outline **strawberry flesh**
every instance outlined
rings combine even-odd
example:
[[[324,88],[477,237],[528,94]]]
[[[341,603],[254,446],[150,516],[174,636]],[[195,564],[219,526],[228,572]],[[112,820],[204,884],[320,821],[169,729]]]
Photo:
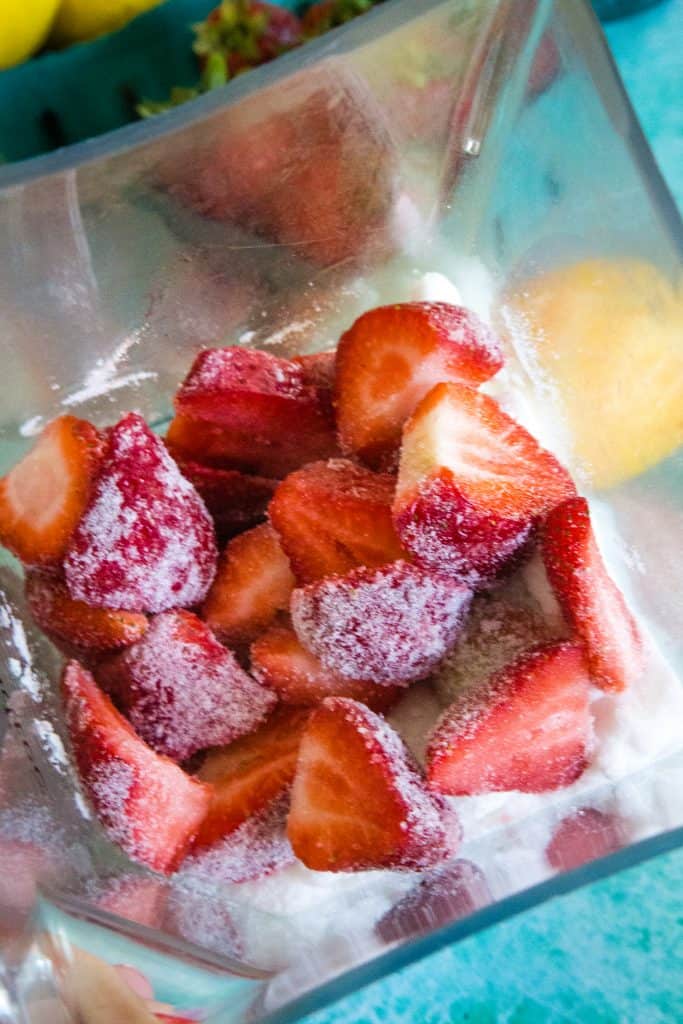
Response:
[[[569,785],[578,779],[588,764],[593,742],[593,725],[589,707],[590,682],[580,645],[564,642],[540,646],[522,656],[490,679],[484,686],[464,691],[445,713],[432,735],[427,752],[427,771],[430,784],[435,790],[455,796],[473,795],[498,791],[545,792]]]
[[[200,495],[213,519],[218,539],[227,540],[238,533],[255,526],[264,519],[268,505],[277,485],[277,480],[243,473],[238,470],[216,468],[192,461],[179,464],[181,472],[193,485]]]
[[[377,933],[386,943],[401,941],[410,936],[427,932],[469,915],[492,901],[492,896],[484,874],[475,864],[466,860],[456,860],[426,874],[404,897],[381,918],[375,927]]]
[[[326,871],[355,871],[382,868],[419,870],[434,866],[455,852],[460,838],[459,829],[444,811],[444,802],[428,792],[402,741],[385,720],[362,704],[344,697],[327,698],[313,713],[301,741],[288,824],[288,835],[296,856],[310,869]]]

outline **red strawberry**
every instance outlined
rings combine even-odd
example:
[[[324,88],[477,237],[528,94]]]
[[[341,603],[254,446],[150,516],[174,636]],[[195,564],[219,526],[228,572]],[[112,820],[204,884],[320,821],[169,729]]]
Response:
[[[302,20],[302,24],[305,37],[312,38],[319,36],[334,28],[346,23],[369,10],[378,0],[318,0],[306,9]]]
[[[351,680],[331,673],[301,644],[293,630],[286,626],[274,625],[254,642],[251,648],[251,660],[252,672],[263,685],[272,689],[283,703],[301,706],[314,705],[331,696],[349,697],[366,704],[376,711],[385,712],[397,701],[402,691],[401,687],[381,686],[369,680]]]
[[[102,439],[96,428],[86,421],[65,414],[47,426],[33,448],[0,482],[0,542],[27,565],[49,566],[58,564],[64,555],[72,535],[87,506],[101,461]]]
[[[456,860],[428,873],[393,907],[376,924],[375,929],[381,939],[388,943],[404,940],[410,936],[430,931],[438,927],[467,916],[492,901],[492,896],[484,874],[475,864],[466,860]]]
[[[199,750],[227,743],[255,729],[277,702],[272,692],[259,684],[241,668],[232,652],[219,643],[207,625],[195,615],[185,610],[164,612],[152,619],[149,630],[141,640],[98,668],[96,676],[141,737],[156,751],[178,761],[183,761]]]
[[[204,505],[194,488],[181,474],[159,438],[152,433],[139,415],[130,412],[110,431],[101,473],[95,487],[92,499],[71,540],[64,563],[67,587],[72,597],[97,607],[156,612],[173,607],[196,604],[203,599],[215,575],[216,551],[213,525]]]
[[[545,852],[549,864],[558,871],[568,871],[621,849],[627,841],[623,822],[615,815],[602,812],[592,807],[582,807],[562,820],[554,832]]]
[[[203,606],[202,615],[222,641],[229,644],[248,643],[272,623],[279,612],[288,609],[291,592],[295,584],[288,560],[281,547],[276,533],[269,524],[263,524],[230,540],[221,557],[216,578]]]
[[[382,718],[362,704],[344,697],[327,698],[313,713],[301,741],[288,823],[288,834],[295,854],[310,869],[326,871],[354,871],[379,868],[423,869],[435,865],[454,853],[460,838],[459,828],[446,811],[444,803],[427,791],[400,738]]]
[[[189,777],[172,761],[153,752],[138,736],[97,686],[91,674],[73,660],[67,664],[62,679],[62,690],[71,742],[82,783],[102,824],[112,840],[120,844],[131,857],[158,871],[169,872],[179,863],[197,832],[210,804],[212,788]]]
[[[84,602],[72,599],[65,584],[56,577],[36,571],[29,571],[26,575],[25,585],[27,602],[34,620],[58,646],[63,645],[68,649],[76,648],[96,655],[127,646],[139,640],[148,629],[147,617],[139,613],[92,607]]]
[[[336,350],[331,349],[320,352],[296,356],[292,360],[301,367],[304,377],[304,382],[308,385],[313,386],[324,392],[330,392],[334,389],[336,358]]]
[[[148,927],[155,928],[161,924],[166,896],[165,884],[156,878],[133,874],[114,877],[87,887],[85,894],[88,900],[107,912]]]
[[[217,749],[209,753],[198,774],[199,778],[211,784],[214,790],[208,812],[202,823],[195,841],[195,848],[207,846],[230,834],[249,818],[262,811],[290,788],[294,775],[301,736],[310,713],[305,709],[281,708],[257,731],[236,741],[227,747]]]
[[[195,30],[196,38],[193,49],[199,57],[200,67],[204,67],[209,56],[216,53],[223,55],[229,76],[234,76],[240,72],[266,63],[300,43],[302,39],[302,26],[298,16],[274,4],[257,0],[223,0]]]
[[[604,690],[621,691],[639,676],[643,668],[643,644],[638,628],[620,591],[610,577],[604,564],[592,531],[588,503],[584,498],[575,497],[558,506],[547,518],[542,536],[542,554],[550,582],[566,617],[584,646],[593,682]]]
[[[294,628],[301,642],[319,658],[325,668],[348,679],[368,679],[384,684],[413,681],[425,677],[433,670],[457,637],[471,599],[471,592],[463,585],[432,576],[406,562],[399,561],[376,569],[360,568],[347,574],[323,579],[293,592],[290,606]]]
[[[528,538],[535,521],[576,491],[568,474],[551,453],[543,449],[529,433],[506,414],[493,399],[462,384],[438,384],[419,405],[404,431],[394,510],[396,528],[405,547],[424,568],[475,584],[494,575]]]
[[[183,431],[172,424],[167,438],[172,449],[188,459],[196,459],[201,462],[218,459],[245,471],[280,476],[311,460],[332,455],[336,449],[333,425],[324,395],[320,396],[319,389],[307,383],[303,368],[298,364],[262,351],[229,347],[205,350],[198,356],[175,398],[175,407],[183,425],[185,420],[205,422],[216,432],[206,453],[183,450]]]
[[[238,533],[255,525],[264,518],[267,507],[277,485],[277,480],[243,473],[237,470],[217,468],[191,461],[180,464],[181,473],[195,486],[213,519],[218,537],[226,540]]]
[[[342,458],[312,463],[291,474],[279,485],[269,506],[269,516],[299,583],[306,583],[333,574],[343,574],[358,566],[380,566],[404,555],[393,525],[391,510],[395,480],[387,474],[377,474]]]
[[[374,467],[391,465],[401,442],[401,432],[405,422],[432,387],[442,381],[463,381],[476,387],[501,369],[503,358],[498,340],[475,314],[461,307],[443,303],[413,302],[376,308],[362,315],[340,339],[337,354],[335,386],[338,430],[342,449],[359,457]]]
[[[562,642],[540,646],[523,655],[506,668],[493,676],[485,686],[464,691],[445,713],[432,736],[427,753],[428,777],[431,787],[441,792],[459,796],[511,790],[539,793],[569,785],[579,777],[587,766],[592,744],[593,730],[589,704],[590,679],[585,668],[582,650],[578,644]]]

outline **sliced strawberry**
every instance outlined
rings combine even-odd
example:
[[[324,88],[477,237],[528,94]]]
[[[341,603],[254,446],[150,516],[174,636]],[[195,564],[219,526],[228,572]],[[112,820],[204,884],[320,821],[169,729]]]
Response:
[[[199,778],[213,785],[213,794],[208,812],[200,827],[195,843],[195,849],[210,845],[232,832],[247,819],[261,811],[290,788],[294,775],[297,755],[302,734],[310,712],[304,709],[282,708],[276,710],[269,720],[257,731],[236,741],[227,747],[217,749],[209,753],[198,774]]]
[[[94,608],[84,602],[73,599],[64,583],[54,576],[33,570],[26,573],[25,590],[28,604],[35,621],[56,644],[97,654],[113,651],[136,642],[144,635],[148,627],[148,620],[143,614],[112,609]]]
[[[255,729],[276,704],[273,692],[261,685],[241,668],[232,652],[219,643],[206,623],[190,612],[179,610],[163,613],[152,619],[149,630],[139,642],[97,668],[97,678],[142,738],[157,752],[179,761],[185,760],[199,750],[228,743]]]
[[[581,807],[575,812],[564,818],[555,830],[545,852],[549,864],[558,871],[567,871],[621,849],[627,842],[624,824],[616,815],[603,812],[593,807]]]
[[[438,927],[467,916],[492,901],[492,896],[484,874],[475,864],[466,860],[456,860],[426,874],[404,897],[381,918],[375,927],[376,932],[386,942],[400,941],[417,934],[431,931]]]
[[[542,536],[542,554],[550,582],[566,617],[583,644],[594,684],[608,691],[622,691],[642,673],[644,658],[642,638],[621,592],[610,577],[600,554],[591,526],[588,503],[584,498],[574,497],[556,508],[547,518]]]
[[[404,555],[393,524],[391,510],[395,481],[389,474],[378,474],[343,459],[334,459],[327,462],[312,463],[289,475],[278,487],[269,507],[269,516],[299,582],[306,583],[333,574],[343,574],[358,566],[380,566]]]
[[[290,606],[294,628],[301,642],[319,658],[325,668],[348,679],[368,679],[384,684],[413,681],[428,676],[458,636],[472,593],[463,585],[427,574],[422,570],[405,562],[399,561],[376,569],[359,568],[347,574],[321,580],[293,592]]]
[[[97,607],[156,612],[173,607],[196,604],[203,599],[215,575],[216,553],[214,529],[207,510],[194,488],[182,475],[159,438],[152,433],[139,415],[129,412],[110,432],[101,472],[90,503],[71,540],[64,563],[66,583],[72,597]]]
[[[59,417],[47,426],[32,449],[0,482],[0,542],[27,565],[49,566],[58,564],[64,555],[72,535],[88,504],[102,457],[102,437],[93,425],[70,415]]]
[[[283,703],[301,706],[316,705],[328,696],[340,696],[349,697],[366,704],[376,711],[385,712],[396,702],[403,691],[401,687],[380,686],[370,680],[350,680],[326,670],[318,659],[303,646],[292,629],[286,626],[274,625],[251,645],[251,662],[252,672],[263,685],[272,689]]]
[[[399,447],[404,423],[433,386],[442,381],[463,381],[475,386],[488,379],[502,367],[503,359],[498,339],[469,309],[444,303],[412,302],[376,308],[362,315],[342,337],[337,350],[336,385],[337,423],[342,450],[358,456],[374,467],[390,465]]]
[[[182,431],[172,424],[168,436],[169,445],[183,456],[203,462],[217,457],[239,469],[271,476],[280,476],[311,460],[328,457],[336,451],[333,425],[325,395],[306,381],[305,373],[301,365],[266,352],[235,347],[206,350],[200,353],[175,397],[175,409],[182,420],[199,421],[219,430],[221,451],[215,454],[214,443],[204,456],[195,451],[183,451]]]
[[[296,856],[310,869],[328,871],[354,871],[379,868],[423,869],[435,865],[454,853],[460,838],[459,829],[444,811],[444,802],[429,793],[400,738],[384,719],[362,704],[344,697],[327,698],[313,713],[301,741],[288,824],[288,834]]]
[[[569,476],[551,453],[545,450],[490,397],[461,384],[438,384],[422,401],[404,429],[394,511],[396,526],[403,545],[424,568],[473,583],[494,575],[526,541],[536,520],[576,491]]]
[[[277,485],[277,480],[243,473],[238,470],[222,469],[190,461],[180,464],[181,473],[195,486],[213,519],[218,538],[226,541],[237,533],[254,526],[264,519],[267,507]]]
[[[134,859],[158,871],[169,872],[179,863],[197,832],[210,804],[211,787],[189,777],[172,761],[153,752],[137,735],[96,684],[91,674],[73,660],[67,664],[61,681],[71,744],[82,783],[105,830]]]
[[[248,643],[272,623],[279,612],[288,609],[290,596],[295,583],[288,560],[281,547],[276,533],[268,523],[232,538],[221,557],[216,578],[203,606],[202,615],[222,641],[229,644]]]
[[[308,385],[313,386],[324,392],[331,392],[334,387],[335,378],[336,350],[332,349],[310,354],[295,356],[292,360],[301,367],[304,377],[304,382]]]
[[[587,766],[592,746],[593,725],[589,707],[590,682],[580,645],[565,642],[538,646],[492,677],[485,686],[463,692],[445,713],[432,736],[427,753],[428,777],[431,787],[441,792],[459,796],[511,790],[539,793],[569,785],[579,777]]]

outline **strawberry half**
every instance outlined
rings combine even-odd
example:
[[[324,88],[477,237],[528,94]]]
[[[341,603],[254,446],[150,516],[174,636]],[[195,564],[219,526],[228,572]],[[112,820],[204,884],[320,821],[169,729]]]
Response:
[[[541,645],[522,656],[490,679],[486,685],[463,693],[445,713],[432,735],[427,752],[427,772],[430,785],[437,791],[458,796],[513,790],[540,793],[569,785],[579,777],[587,766],[593,739],[593,726],[589,706],[590,681],[580,645],[571,643]]]
[[[463,585],[427,574],[422,570],[405,562],[398,561],[376,569],[358,568],[344,576],[335,576],[315,582],[293,592],[290,607],[294,628],[301,642],[332,672],[348,679],[368,679],[378,683],[391,685],[424,678],[434,669],[458,635],[471,599],[471,591]]]
[[[313,713],[301,741],[288,823],[288,835],[296,856],[310,869],[325,871],[354,871],[381,868],[425,869],[454,854],[460,839],[460,828],[445,809],[445,803],[427,791],[398,734],[384,720],[362,704],[344,697],[327,698]]]
[[[219,540],[228,540],[237,533],[257,525],[264,518],[268,505],[277,485],[277,480],[243,473],[238,470],[222,469],[190,461],[179,464],[182,473],[193,485],[202,498],[213,520]]]
[[[65,581],[72,597],[96,607],[155,612],[200,602],[207,592],[216,571],[216,548],[213,524],[201,499],[191,484],[182,475],[160,439],[153,434],[139,415],[130,412],[109,431],[107,449],[91,501],[72,538],[64,562]]]
[[[64,555],[72,535],[88,504],[101,460],[103,443],[101,436],[93,424],[70,415],[59,417],[47,426],[32,449],[0,482],[0,542],[26,565],[49,566],[58,564]]]
[[[501,349],[496,336],[468,309],[444,303],[412,302],[376,308],[362,315],[340,339],[337,354],[335,386],[338,430],[342,451],[356,455],[375,468],[391,465],[399,448],[403,425],[427,393],[438,383],[445,381],[463,381],[475,386],[490,378],[504,365]]]
[[[547,518],[542,535],[542,553],[548,577],[566,617],[583,644],[594,685],[609,691],[622,691],[642,673],[644,658],[642,638],[621,592],[610,577],[600,554],[591,526],[588,503],[583,497],[575,497],[557,507]]]
[[[274,691],[283,703],[301,706],[316,705],[329,696],[344,696],[357,700],[380,712],[385,712],[396,702],[403,691],[401,687],[380,686],[370,680],[352,680],[336,675],[325,668],[300,642],[293,630],[286,626],[274,625],[251,645],[251,666],[253,674],[264,685]]]
[[[538,519],[575,492],[571,478],[551,453],[545,450],[490,397],[461,384],[438,384],[422,401],[404,429],[394,509],[395,523],[402,543],[420,565],[429,570],[474,584],[493,576],[525,542]]]
[[[428,873],[393,907],[379,920],[375,927],[377,934],[386,942],[401,941],[413,935],[431,931],[438,927],[467,916],[492,901],[492,896],[484,874],[475,864],[466,860],[456,860]]]
[[[55,577],[38,571],[28,571],[25,580],[26,598],[32,615],[36,622],[57,645],[63,645],[68,649],[76,648],[94,654],[110,652],[134,643],[144,635],[148,627],[148,620],[143,614],[112,609],[94,608],[84,602],[73,599],[62,581]]]
[[[291,474],[279,485],[269,506],[269,516],[299,583],[308,583],[325,576],[345,573],[358,566],[380,566],[404,555],[393,524],[391,509],[395,480],[389,474],[378,474],[343,459],[334,459],[327,462],[312,463]]]
[[[113,841],[118,843],[134,859],[160,872],[169,872],[181,861],[210,805],[211,787],[189,777],[172,761],[153,752],[137,735],[96,684],[91,674],[76,662],[67,663],[62,679],[62,689],[71,744],[82,783],[101,823]]]
[[[213,786],[213,794],[209,808],[196,837],[195,848],[207,846],[230,834],[248,819],[262,811],[290,788],[294,776],[297,755],[302,734],[310,713],[307,709],[279,708],[257,732],[243,737],[224,748],[219,748],[210,752],[198,773],[199,778]]]
[[[279,612],[287,610],[295,581],[289,562],[280,545],[278,536],[269,524],[263,524],[230,540],[220,559],[217,574],[203,607],[202,616],[222,641],[229,644],[248,643],[273,622]]]
[[[156,751],[178,761],[183,761],[199,750],[228,743],[256,728],[276,704],[273,692],[262,686],[241,668],[232,652],[219,643],[208,626],[194,614],[180,610],[163,613],[152,619],[149,629],[142,640],[97,668],[97,678],[142,738]]]

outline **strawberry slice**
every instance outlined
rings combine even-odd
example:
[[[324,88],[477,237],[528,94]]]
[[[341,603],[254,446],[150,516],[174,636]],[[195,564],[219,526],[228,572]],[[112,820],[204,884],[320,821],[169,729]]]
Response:
[[[199,778],[212,785],[213,793],[208,812],[201,825],[195,841],[195,848],[205,847],[230,834],[249,818],[262,811],[290,788],[294,775],[301,736],[310,714],[309,710],[296,708],[280,708],[275,711],[268,721],[255,732],[236,741],[227,747],[215,749],[209,753],[198,773]]]
[[[100,821],[112,840],[120,845],[134,859],[160,872],[169,873],[184,856],[210,804],[211,787],[189,777],[172,761],[153,752],[137,735],[96,684],[91,674],[75,661],[70,661],[65,668],[61,684],[72,747],[81,780]]]
[[[288,824],[288,835],[295,854],[308,868],[325,871],[355,871],[379,868],[425,869],[439,863],[455,852],[461,836],[458,825],[445,811],[445,803],[428,792],[401,739],[383,718],[355,700],[336,697],[326,699],[313,713],[301,741]]]
[[[431,575],[402,560],[376,569],[360,568],[347,574],[317,581],[293,592],[290,605],[294,628],[301,642],[332,672],[351,680],[366,679],[389,685],[425,678],[432,671],[457,638],[471,599],[471,591],[464,585]]]
[[[32,449],[0,482],[0,542],[26,565],[49,566],[58,564],[64,555],[72,535],[88,504],[102,456],[102,437],[93,425],[70,415],[59,417],[47,426]]]
[[[545,450],[490,397],[461,384],[438,384],[422,401],[404,429],[394,510],[395,522],[403,545],[424,568],[475,584],[494,575],[526,541],[536,520],[575,492],[571,478],[551,453]]]
[[[578,867],[587,862],[603,857],[620,849],[626,844],[627,840],[624,824],[616,815],[603,812],[593,807],[582,807],[563,819],[556,828],[546,849],[545,854],[550,865],[558,871],[567,871]]]
[[[243,473],[238,470],[222,469],[190,461],[179,464],[182,474],[191,482],[202,498],[213,519],[218,538],[226,541],[237,533],[254,526],[264,519],[268,504],[277,486],[277,480]]]
[[[501,349],[496,336],[468,309],[444,303],[412,302],[376,308],[362,315],[342,337],[337,350],[336,375],[337,424],[342,451],[356,455],[375,468],[391,465],[400,444],[403,425],[421,400],[438,382],[463,381],[475,386],[490,378],[504,365]]]
[[[231,467],[268,476],[280,476],[311,460],[328,457],[337,450],[328,399],[314,386],[306,382],[306,375],[301,365],[266,352],[235,347],[200,352],[175,398],[175,408],[182,422],[208,424],[210,440],[207,453],[183,450],[183,432],[176,423],[169,428],[168,443],[182,456],[204,462],[218,458]]]
[[[593,738],[593,728],[589,705],[590,682],[580,645],[565,642],[540,646],[525,654],[491,678],[485,686],[463,692],[445,713],[432,735],[427,752],[427,772],[430,785],[440,792],[459,796],[511,790],[539,793],[569,785],[579,777],[587,766]]]
[[[220,559],[217,575],[203,606],[202,616],[221,640],[229,644],[249,643],[274,621],[278,613],[287,609],[295,582],[289,562],[280,545],[278,536],[269,524],[263,524],[230,540]]]
[[[350,680],[326,670],[318,659],[303,646],[292,629],[286,626],[274,625],[251,645],[251,666],[253,674],[263,685],[272,689],[283,703],[301,706],[316,705],[328,696],[340,696],[349,697],[366,704],[376,711],[385,712],[397,701],[402,692],[402,688],[377,684],[368,680]]]
[[[492,901],[492,896],[484,874],[475,864],[466,860],[456,860],[428,873],[393,907],[376,924],[375,929],[380,938],[387,942],[401,941],[410,936],[431,931],[438,927],[467,916]]]
[[[219,643],[208,626],[192,612],[179,610],[163,613],[152,619],[149,629],[142,639],[97,669],[97,678],[142,738],[156,751],[178,761],[183,761],[199,750],[230,742],[256,728],[277,703],[274,694],[255,680],[240,667],[233,653]]]
[[[395,481],[389,474],[377,474],[342,458],[312,463],[289,475],[278,487],[269,507],[269,516],[299,582],[307,583],[328,575],[344,574],[357,566],[380,566],[404,555],[393,524],[391,510]]]
[[[584,646],[588,664],[594,684],[608,691],[622,691],[642,673],[644,660],[643,643],[637,626],[620,591],[609,575],[600,554],[591,526],[588,503],[583,497],[575,497],[557,507],[547,518],[542,535],[542,553],[548,577],[566,617]]]
[[[65,584],[56,577],[34,570],[27,572],[25,580],[25,593],[31,613],[36,622],[57,646],[63,646],[68,650],[77,649],[94,655],[113,651],[136,642],[144,635],[148,627],[148,620],[143,614],[112,609],[94,608],[84,602],[72,599]]]
[[[95,607],[157,612],[168,608],[195,604],[203,599],[215,575],[216,553],[214,529],[206,508],[194,488],[182,475],[159,438],[153,434],[139,415],[130,412],[110,431],[101,473],[95,487],[92,499],[71,540],[64,563],[66,582],[71,596]]]
[[[323,391],[323,398],[327,398],[325,393],[333,391],[335,379],[336,349],[309,354],[294,356],[292,361],[301,367],[305,384],[313,386]]]

